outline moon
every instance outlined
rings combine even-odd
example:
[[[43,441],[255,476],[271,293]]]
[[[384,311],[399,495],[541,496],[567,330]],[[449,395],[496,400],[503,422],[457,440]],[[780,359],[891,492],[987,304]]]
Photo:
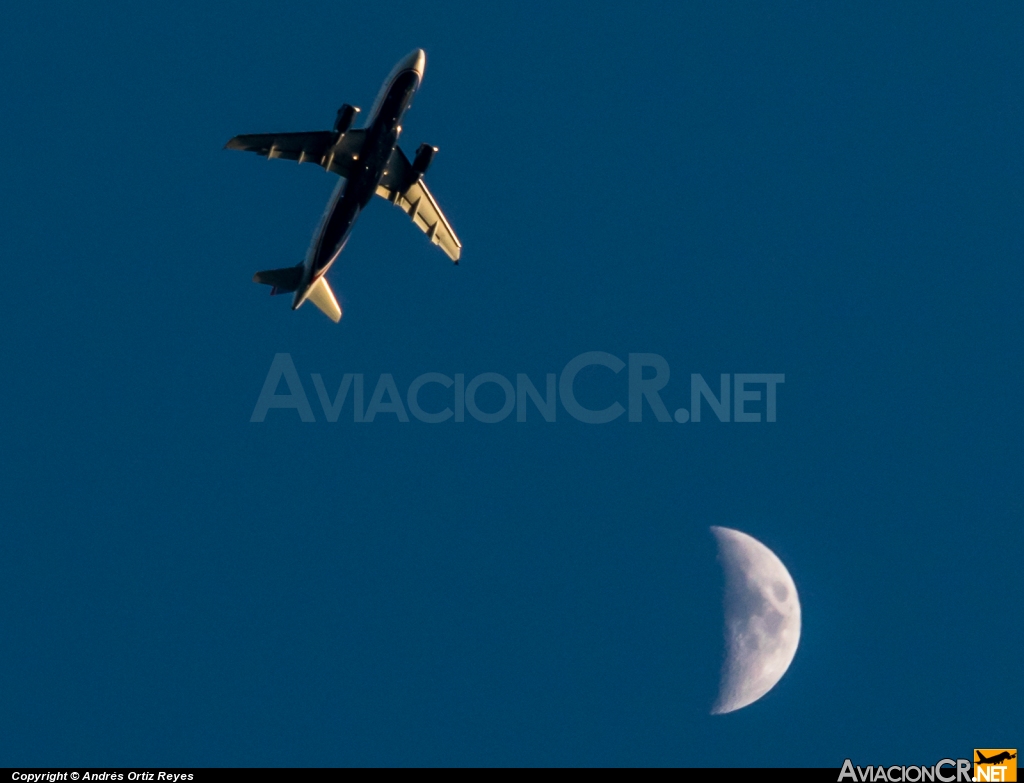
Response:
[[[771,550],[753,537],[734,529],[715,526],[710,528],[717,540],[720,561],[725,573],[725,591],[724,600],[726,657],[723,666],[718,696],[711,714],[724,714],[740,709],[761,698],[783,677],[793,659],[799,642],[801,627],[801,611],[795,584],[787,569]]]

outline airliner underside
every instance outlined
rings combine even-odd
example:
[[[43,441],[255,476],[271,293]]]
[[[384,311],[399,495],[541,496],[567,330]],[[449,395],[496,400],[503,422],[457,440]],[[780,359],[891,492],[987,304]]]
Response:
[[[342,177],[329,202],[303,262],[297,266],[257,272],[253,281],[271,286],[271,294],[294,293],[292,309],[297,309],[308,299],[336,323],[343,313],[324,276],[341,252],[360,213],[375,193],[401,208],[423,232],[457,264],[461,254],[461,244],[422,178],[438,149],[422,143],[411,163],[397,145],[402,119],[422,81],[426,54],[418,48],[398,63],[384,83],[364,128],[351,128],[359,109],[346,104],[339,109],[333,131],[241,135],[230,139],[225,148],[255,152],[266,157],[314,163]]]

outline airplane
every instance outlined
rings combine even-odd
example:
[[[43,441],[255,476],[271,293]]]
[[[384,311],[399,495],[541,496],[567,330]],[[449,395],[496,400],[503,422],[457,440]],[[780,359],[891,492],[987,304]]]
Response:
[[[338,110],[332,131],[238,135],[228,141],[224,148],[254,152],[269,159],[280,158],[314,163],[342,177],[331,197],[303,262],[296,266],[257,272],[252,281],[271,286],[271,295],[293,293],[292,309],[297,310],[307,299],[337,324],[343,312],[324,276],[346,244],[358,216],[375,193],[404,210],[435,246],[439,246],[458,265],[462,246],[423,180],[438,148],[421,143],[411,163],[396,143],[402,130],[401,121],[421,83],[426,59],[424,50],[418,48],[398,62],[385,81],[363,128],[351,128],[360,109],[346,103]]]
[[[1007,751],[1003,751],[990,758],[986,758],[979,750],[977,753],[978,759],[976,763],[993,764],[998,764],[1006,760],[1016,758],[1016,753],[1010,753]]]

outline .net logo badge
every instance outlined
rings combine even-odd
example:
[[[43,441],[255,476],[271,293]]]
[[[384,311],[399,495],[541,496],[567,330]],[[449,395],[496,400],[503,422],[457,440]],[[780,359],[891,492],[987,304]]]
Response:
[[[1008,783],[1017,781],[1017,749],[974,749],[975,759],[973,781],[978,783],[983,782],[996,781],[1000,783]]]

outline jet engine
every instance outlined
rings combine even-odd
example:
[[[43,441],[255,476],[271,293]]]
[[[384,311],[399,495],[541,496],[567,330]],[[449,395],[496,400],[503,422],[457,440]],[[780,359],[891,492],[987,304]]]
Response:
[[[348,131],[352,125],[360,109],[344,103],[337,113],[333,129],[337,137],[339,137]]]
[[[422,177],[426,172],[429,167],[438,148],[425,143],[419,146],[412,164],[412,170],[414,181]]]

